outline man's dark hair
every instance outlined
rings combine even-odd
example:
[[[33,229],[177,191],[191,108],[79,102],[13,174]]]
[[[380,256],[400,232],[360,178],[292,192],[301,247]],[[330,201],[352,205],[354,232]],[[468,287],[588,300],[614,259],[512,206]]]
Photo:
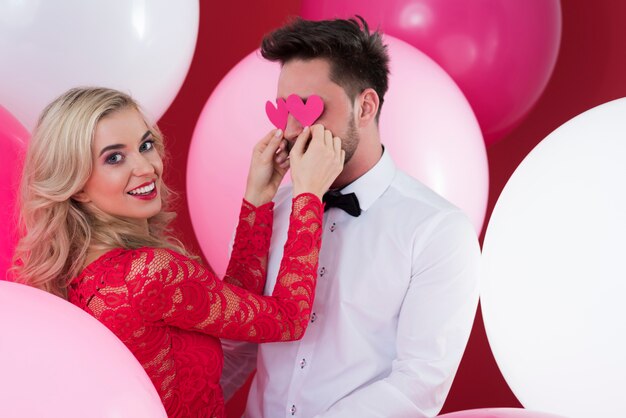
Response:
[[[271,61],[279,61],[282,65],[293,59],[307,60],[317,58],[327,59],[330,64],[330,79],[337,84],[342,86],[351,100],[367,88],[374,88],[380,99],[379,115],[388,86],[389,58],[386,47],[383,43],[381,34],[377,31],[371,33],[366,21],[360,15],[355,18],[314,21],[297,18],[285,26],[274,31],[263,38],[261,48],[262,56]]]

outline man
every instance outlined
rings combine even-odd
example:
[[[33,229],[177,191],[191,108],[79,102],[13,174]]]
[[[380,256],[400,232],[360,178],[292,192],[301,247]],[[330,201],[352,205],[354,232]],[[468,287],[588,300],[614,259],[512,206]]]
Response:
[[[379,32],[370,33],[366,22],[351,19],[316,22],[297,20],[267,36],[261,45],[264,58],[282,63],[277,97],[285,99],[294,93],[305,100],[312,95],[321,96],[325,109],[317,122],[341,138],[346,155],[344,168],[325,198],[326,209],[315,301],[309,326],[301,341],[266,344],[258,347],[257,372],[251,387],[245,415],[252,418],[305,417],[428,417],[437,415],[447,395],[469,336],[478,300],[479,245],[471,223],[462,212],[420,183],[398,170],[379,139],[378,120],[388,81],[388,57]],[[286,186],[276,196],[275,219],[265,292],[270,295],[274,286],[286,236],[292,191]],[[256,354],[257,347],[244,347],[225,342],[226,365],[222,382],[227,397],[243,382],[255,365],[245,357]],[[303,128],[291,114],[284,132],[285,139],[292,145]]]

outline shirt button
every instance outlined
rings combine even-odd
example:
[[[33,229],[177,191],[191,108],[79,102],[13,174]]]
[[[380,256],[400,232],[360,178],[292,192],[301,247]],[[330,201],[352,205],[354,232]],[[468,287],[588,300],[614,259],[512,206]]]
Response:
[[[315,322],[317,318],[317,317],[316,313],[312,313],[311,316],[311,323]]]
[[[306,360],[304,359],[302,359],[300,363],[301,370],[302,369],[306,366]]]
[[[320,277],[323,277],[326,271],[325,267],[322,267],[319,272]]]
[[[291,415],[295,415],[296,411],[296,406],[294,405],[293,404],[290,410],[291,411]]]
[[[333,222],[330,227],[330,231],[333,232],[336,228],[336,223]]]

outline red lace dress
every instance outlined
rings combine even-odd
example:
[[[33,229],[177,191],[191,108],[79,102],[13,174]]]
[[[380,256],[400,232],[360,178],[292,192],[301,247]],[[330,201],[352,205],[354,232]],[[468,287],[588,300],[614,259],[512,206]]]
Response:
[[[224,417],[223,398],[219,383],[224,358],[218,337],[258,342],[285,341],[301,338],[307,326],[313,301],[319,250],[321,243],[323,205],[315,195],[303,194],[294,198],[288,236],[277,283],[272,296],[261,296],[265,282],[267,258],[273,218],[273,202],[257,208],[244,201],[241,212],[231,259],[223,282],[213,272],[195,261],[172,250],[156,248],[114,249],[87,266],[79,276],[73,280],[68,290],[69,300],[102,322],[124,342],[143,366],[154,384],[170,417]]]

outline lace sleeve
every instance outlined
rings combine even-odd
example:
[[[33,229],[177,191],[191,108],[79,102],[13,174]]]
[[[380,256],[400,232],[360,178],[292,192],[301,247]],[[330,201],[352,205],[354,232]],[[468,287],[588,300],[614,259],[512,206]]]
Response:
[[[257,342],[283,341],[301,338],[308,323],[314,295],[316,273],[321,242],[323,207],[319,198],[310,194],[301,194],[294,199],[287,240],[276,286],[272,296],[260,296],[222,281],[211,271],[194,261],[171,250],[150,248],[134,251],[126,276],[131,305],[145,320],[157,322],[162,321],[169,325],[210,334],[219,337]]]
[[[273,202],[257,207],[243,199],[231,257],[225,276],[223,281],[236,286],[241,287],[258,294],[262,293],[265,285],[268,253],[273,223]]]

